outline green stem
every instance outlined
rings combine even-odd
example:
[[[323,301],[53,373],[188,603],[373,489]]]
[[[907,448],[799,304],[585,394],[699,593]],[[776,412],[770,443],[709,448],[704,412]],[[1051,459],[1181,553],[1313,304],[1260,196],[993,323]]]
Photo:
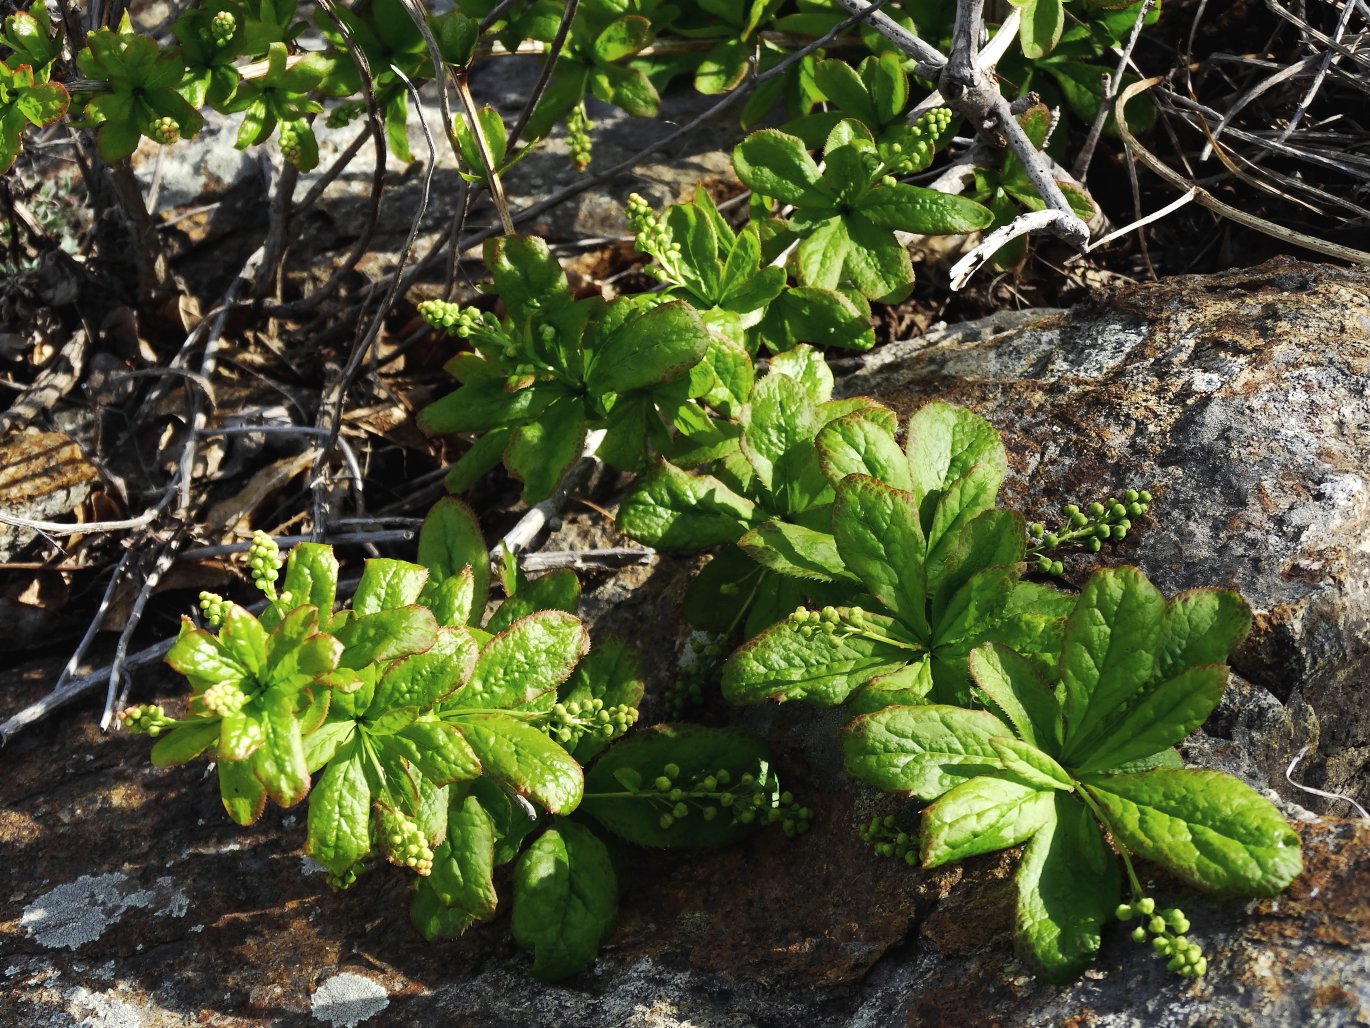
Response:
[[[1107,816],[1084,784],[1072,778],[1076,792],[1111,838],[1116,849],[1123,862],[1133,893],[1133,899],[1139,899],[1145,894],[1133,865],[1130,852],[1119,836]]]

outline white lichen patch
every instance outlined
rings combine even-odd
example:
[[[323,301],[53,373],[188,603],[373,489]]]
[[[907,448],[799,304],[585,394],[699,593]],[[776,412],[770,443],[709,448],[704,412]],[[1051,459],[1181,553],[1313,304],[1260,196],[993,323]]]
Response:
[[[25,907],[20,921],[25,933],[45,947],[75,949],[100,937],[107,928],[118,921],[128,908],[149,906],[155,897],[153,892],[145,890],[125,892],[126,874],[113,872],[97,876],[81,876],[74,881],[57,886]]]
[[[111,993],[98,993],[79,986],[67,992],[68,1011],[78,1028],[142,1028],[147,1019],[145,1013],[132,1003]]]
[[[389,997],[384,987],[369,977],[350,972],[342,972],[322,983],[311,998],[311,1009],[314,1017],[338,1028],[352,1028],[388,1007]]]

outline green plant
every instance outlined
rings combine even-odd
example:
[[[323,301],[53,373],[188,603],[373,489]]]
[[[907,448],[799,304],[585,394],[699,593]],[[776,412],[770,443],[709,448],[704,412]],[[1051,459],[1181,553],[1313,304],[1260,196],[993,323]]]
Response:
[[[1137,856],[1158,865],[1191,886],[1223,895],[1272,896],[1285,888],[1301,870],[1300,839],[1270,802],[1230,775],[1185,769],[1173,746],[1202,724],[1217,704],[1227,681],[1226,656],[1250,629],[1250,612],[1237,594],[1210,589],[1183,593],[1168,604],[1139,570],[1124,568],[1097,572],[1088,580],[1070,614],[1051,673],[999,642],[982,643],[969,656],[976,697],[986,710],[944,705],[892,706],[855,719],[842,733],[846,768],[859,780],[932,803],[922,813],[920,855],[926,868],[1026,842],[1017,875],[1017,936],[1021,949],[1042,975],[1054,981],[1075,977],[1093,960],[1107,919],[1146,915],[1134,938],[1148,940],[1181,974],[1200,975],[1207,966],[1199,948],[1185,937],[1189,922],[1177,911],[1156,913],[1133,864]],[[1131,902],[1119,907],[1119,860],[1126,873]]]
[[[797,243],[795,258],[799,278],[807,285],[832,289],[847,281],[868,298],[891,304],[907,296],[914,278],[909,252],[895,237],[896,230],[920,235],[966,233],[988,226],[991,213],[971,200],[895,181],[892,174],[920,170],[931,161],[932,146],[950,121],[950,112],[942,107],[926,114],[908,132],[921,145],[895,155],[888,147],[883,155],[867,126],[849,118],[837,122],[824,143],[822,169],[809,154],[802,139],[777,130],[766,129],[748,136],[734,151],[734,165],[740,178],[753,192],[795,208],[775,234],[774,246]]]
[[[847,703],[852,712],[931,697],[945,703],[969,703],[970,683],[965,664],[967,654],[984,641],[1002,641],[1048,666],[1071,604],[1069,596],[1022,578],[1026,534],[1021,515],[994,506],[1008,461],[996,431],[974,413],[942,403],[931,403],[912,415],[902,451],[888,428],[868,418],[848,416],[827,424],[815,440],[824,473],[835,486],[827,530],[785,531],[790,568],[855,578],[863,602],[813,611],[802,607],[733,654],[724,669],[723,694],[734,703],[798,699],[824,706]]]
[[[88,34],[88,46],[77,55],[77,65],[85,77],[106,83],[108,90],[92,97],[85,106],[86,118],[98,127],[97,137],[101,156],[112,162],[130,156],[144,135],[164,145],[196,134],[204,121],[200,114],[178,91],[185,69],[184,60],[174,52],[162,50],[152,38],[134,33],[126,13],[117,31],[103,28]]]
[[[448,475],[449,490],[462,491],[500,460],[524,483],[523,498],[530,503],[548,496],[583,449],[589,431],[604,429],[596,452],[612,465],[631,471],[641,467],[652,452],[670,448],[672,422],[688,417],[695,402],[713,384],[711,376],[691,373],[715,344],[698,314],[686,303],[653,296],[625,297],[609,303],[599,299],[574,300],[561,267],[541,239],[511,235],[487,243],[485,255],[499,295],[509,313],[506,318],[434,300],[421,305],[420,312],[431,323],[468,338],[476,352],[459,354],[446,367],[462,383],[458,390],[424,408],[418,420],[431,433],[483,433]]]
[[[764,824],[780,823],[790,835],[805,829],[812,814],[779,788],[763,742],[743,732],[668,725],[614,746],[637,718],[643,686],[639,657],[629,644],[609,637],[594,648],[576,613],[581,591],[573,572],[556,571],[530,582],[511,559],[501,569],[506,598],[485,618],[490,578],[480,529],[468,508],[449,498],[432,509],[419,534],[419,564],[387,559],[368,560],[349,607],[334,614],[339,568],[329,546],[301,543],[284,562],[269,537],[256,535],[246,563],[267,604],[259,617],[209,592],[199,604],[209,631],[186,624],[167,659],[192,685],[186,718],[173,719],[156,705],[128,708],[120,717],[125,728],[152,736],[154,765],[180,764],[212,750],[225,810],[241,825],[257,820],[269,798],[286,808],[308,798],[307,847],[337,889],[350,888],[380,857],[416,873],[410,919],[428,938],[457,934],[497,912],[494,869],[518,857],[513,880],[513,934],[535,954],[533,973],[550,981],[590,964],[614,920],[618,885],[604,840],[570,816],[585,799],[585,813],[619,840],[650,846],[723,846]]]
[[[769,373],[755,386],[742,409],[736,431],[722,432],[716,445],[702,454],[713,471],[689,473],[665,461],[642,477],[621,504],[617,523],[631,537],[663,550],[692,550],[723,546],[692,583],[684,611],[696,626],[730,633],[741,624],[750,635],[783,616],[806,597],[837,601],[851,593],[852,578],[830,560],[814,559],[805,546],[822,547],[833,499],[832,485],[824,475],[816,440],[828,424],[839,418],[868,419],[893,429],[894,414],[869,399],[832,400],[833,375],[816,349],[801,345],[771,358]]]

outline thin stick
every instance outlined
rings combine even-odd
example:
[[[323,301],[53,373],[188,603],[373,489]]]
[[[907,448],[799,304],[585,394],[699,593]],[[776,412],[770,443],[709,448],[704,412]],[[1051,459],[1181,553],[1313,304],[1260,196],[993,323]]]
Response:
[[[1091,242],[1087,248],[1086,252],[1094,250],[1147,225],[1162,219],[1192,202],[1199,191],[1199,187],[1194,186],[1179,198],[1150,214]],[[1069,260],[1076,260],[1079,255],[1073,255]]]
[[[1361,818],[1370,821],[1370,812],[1350,796],[1343,794],[1326,791],[1296,782],[1291,777],[1296,767],[1305,756],[1309,748],[1306,743],[1299,751],[1290,762],[1284,774],[1286,781],[1300,791],[1328,799],[1344,801],[1357,810]]]
[[[581,455],[564,476],[556,491],[549,497],[530,508],[490,551],[491,560],[498,560],[505,547],[514,552],[532,548],[538,536],[549,521],[556,517],[564,507],[571,491],[581,483],[600,462],[593,456],[607,433],[602,429],[597,429],[587,434]]]
[[[1073,169],[1074,176],[1083,183],[1087,176],[1094,152],[1107,119],[1110,104],[1121,87],[1124,73],[1146,18],[1154,4],[1154,0],[1144,0],[1140,7],[1132,29],[1113,76],[1105,77],[1104,94],[1097,113]]]

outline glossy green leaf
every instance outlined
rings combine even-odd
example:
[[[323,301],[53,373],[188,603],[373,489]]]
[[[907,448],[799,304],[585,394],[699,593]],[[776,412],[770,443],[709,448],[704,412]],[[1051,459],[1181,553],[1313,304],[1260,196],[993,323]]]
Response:
[[[1021,739],[1050,753],[1059,752],[1062,728],[1060,706],[1053,692],[1037,675],[1032,664],[1012,649],[996,643],[986,643],[972,650],[969,655],[969,671],[977,688],[993,708],[1010,724]]]
[[[484,249],[485,264],[492,274],[496,290],[513,318],[520,321],[570,303],[570,293],[565,274],[545,241],[535,236],[511,235],[498,237],[487,242]]]
[[[834,536],[838,550],[847,568],[856,575],[873,595],[919,636],[926,638],[928,633],[924,571],[926,547],[913,494],[888,486],[869,476],[856,474],[845,478],[838,486],[832,514]]]
[[[557,610],[575,615],[579,608],[581,590],[579,580],[574,571],[568,568],[561,568],[545,574],[520,586],[516,594],[504,600],[491,616],[485,627],[485,631],[496,634],[502,632],[523,617],[540,611]]]
[[[386,747],[401,755],[418,769],[433,784],[439,786],[475,778],[483,771],[475,753],[460,732],[453,726],[443,722],[425,719],[412,722],[383,740]]]
[[[254,823],[265,809],[267,798],[266,789],[254,774],[247,761],[220,761],[217,766],[221,800],[226,812],[235,823],[244,826]]]
[[[1180,593],[1168,604],[1162,629],[1160,650],[1156,662],[1156,675],[1168,676],[1180,669],[1194,665],[1225,663],[1230,653],[1246,636],[1252,624],[1251,610],[1244,600],[1234,592],[1212,589],[1199,589]]]
[[[535,419],[513,429],[505,454],[505,465],[524,484],[520,499],[529,504],[539,502],[553,493],[564,475],[583,452],[587,430],[583,404],[577,397],[565,396],[548,405]]]
[[[913,484],[908,469],[907,459],[891,434],[861,413],[853,413],[830,422],[821,429],[816,438],[821,465],[826,476],[835,486],[849,474],[859,474],[869,476],[888,486],[901,490],[910,490]]]
[[[273,690],[262,699],[262,717],[259,723],[264,731],[263,743],[255,750],[251,759],[253,772],[265,787],[271,799],[281,807],[290,807],[304,798],[310,787],[310,778],[304,754],[301,726],[295,716],[293,695]]]
[[[918,656],[911,645],[897,646],[865,635],[813,632],[806,635],[803,629],[812,627],[787,620],[778,623],[736,651],[723,667],[722,688],[725,698],[736,704],[757,703],[766,699],[807,701],[817,706],[834,706],[842,703],[851,692],[876,675],[894,671]],[[867,613],[865,617],[885,634],[898,631],[893,619]]]
[[[563,611],[545,610],[521,617],[482,647],[469,682],[456,700],[457,706],[512,709],[522,707],[555,690],[569,675],[590,644],[588,634],[578,618]]]
[[[997,432],[989,423],[966,409],[935,401],[919,409],[910,419],[907,429],[906,451],[914,484],[913,490],[921,507],[926,496],[940,491],[965,474],[977,463],[1007,471],[1007,458]]]
[[[310,855],[334,874],[342,874],[371,851],[371,794],[360,755],[350,749],[339,754],[320,778],[310,797],[307,821],[307,844]]]
[[[1069,774],[1047,754],[1033,745],[1012,737],[1002,736],[991,739],[991,744],[998,755],[1004,770],[1039,788],[1073,791],[1074,784]]]
[[[921,850],[923,867],[931,867],[1019,844],[1047,825],[1054,814],[1054,791],[1041,790],[1014,777],[1002,773],[980,775],[942,795],[923,815]]]
[[[527,796],[552,813],[568,813],[579,804],[583,790],[583,774],[579,765],[560,747],[539,730],[512,718],[498,713],[463,715],[453,720],[475,753],[487,775],[523,796]]]
[[[314,543],[301,543],[292,548],[287,558],[280,590],[289,593],[295,605],[309,604],[315,607],[325,618],[332,614],[336,599],[339,564],[331,546]]]
[[[428,569],[417,564],[386,558],[373,558],[366,561],[351,606],[358,615],[372,614],[415,604],[428,577]]]
[[[587,375],[587,380],[593,389],[622,393],[658,384],[686,371],[702,359],[709,346],[708,332],[696,311],[685,303],[677,301],[657,306],[626,323],[607,339]]]
[[[751,134],[734,148],[733,163],[739,178],[753,191],[788,204],[802,205],[824,201],[825,195],[818,184],[822,174],[800,139],[774,129],[766,129]]]
[[[1193,886],[1220,894],[1271,896],[1286,888],[1302,869],[1299,836],[1271,803],[1235,778],[1217,771],[1154,770],[1132,774],[1096,775],[1083,779],[1086,788],[1105,813],[1118,840],[1135,854],[1159,864]]]
[[[927,802],[976,777],[1000,769],[1002,760],[990,740],[1005,734],[1006,725],[987,711],[974,711],[952,706],[931,704],[915,706],[893,706],[854,719],[842,732],[842,746],[846,771],[853,777],[888,792],[909,793]]]
[[[617,916],[618,884],[606,846],[591,832],[575,823],[562,821],[539,837],[520,859],[514,873],[514,895],[510,928],[517,944],[534,952],[533,975],[543,981],[558,981],[589,966]]]
[[[751,529],[738,540],[739,547],[756,562],[773,571],[792,577],[812,581],[850,580],[843,570],[843,562],[832,536],[826,533],[776,519],[771,519]]]
[[[415,605],[353,618],[335,630],[334,635],[345,647],[338,665],[344,668],[359,669],[374,662],[388,660],[426,651],[437,639],[437,624],[431,613],[424,607]]]
[[[619,507],[618,525],[634,539],[647,545],[665,550],[700,549],[735,541],[746,531],[746,525],[755,516],[755,505],[712,476],[689,474],[664,461],[642,478]]]
[[[1158,590],[1135,567],[1096,571],[1085,584],[1067,624],[1059,665],[1064,690],[1065,742],[1063,753],[1069,763],[1082,754],[1083,745],[1117,708],[1152,678],[1167,605]]]
[[[1053,813],[1027,843],[1016,875],[1017,895],[1015,932],[1018,948],[1044,979],[1057,983],[1067,982],[1085,970],[1099,949],[1102,928],[1111,918],[1122,888],[1116,859],[1084,805],[1074,796],[1056,793]]]
[[[418,562],[427,567],[434,578],[445,579],[459,575],[464,567],[469,567],[473,576],[472,616],[478,618],[482,615],[488,594],[489,564],[483,535],[475,515],[467,505],[451,497],[444,497],[431,508],[420,528],[417,555]]]

